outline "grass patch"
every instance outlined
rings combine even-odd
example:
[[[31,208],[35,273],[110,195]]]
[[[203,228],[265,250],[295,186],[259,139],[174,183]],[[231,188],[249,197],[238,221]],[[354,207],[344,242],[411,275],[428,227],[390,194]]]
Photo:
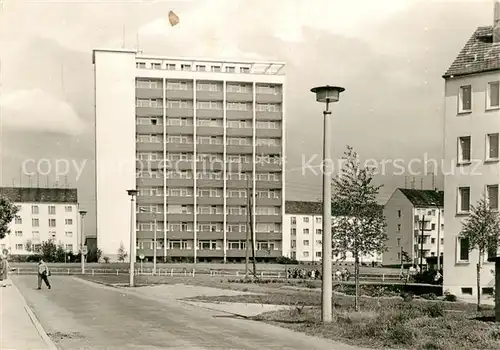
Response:
[[[472,319],[463,314],[446,312],[444,304],[410,303],[401,302],[390,306],[364,306],[360,312],[356,312],[350,306],[336,304],[334,310],[334,321],[326,326],[321,323],[321,311],[319,307],[278,311],[258,315],[255,319],[306,333],[311,335],[334,339],[355,345],[376,348],[423,349],[453,350],[458,349],[495,349],[500,348],[500,326],[493,323],[486,323]]]

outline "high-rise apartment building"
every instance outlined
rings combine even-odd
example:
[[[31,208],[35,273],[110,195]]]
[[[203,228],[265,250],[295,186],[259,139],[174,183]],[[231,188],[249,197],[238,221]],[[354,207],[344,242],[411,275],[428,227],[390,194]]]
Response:
[[[256,256],[262,260],[273,260],[289,249],[289,241],[283,240],[282,221],[284,210],[284,89],[285,77],[282,63],[267,63],[152,57],[125,50],[93,50],[95,76],[97,229],[98,245],[104,255],[114,259],[121,243],[128,249],[130,241],[131,205],[126,190],[137,189],[136,218],[136,252],[149,259],[153,258],[155,222],[157,235],[157,260],[237,261],[245,258],[247,234],[252,223]]]

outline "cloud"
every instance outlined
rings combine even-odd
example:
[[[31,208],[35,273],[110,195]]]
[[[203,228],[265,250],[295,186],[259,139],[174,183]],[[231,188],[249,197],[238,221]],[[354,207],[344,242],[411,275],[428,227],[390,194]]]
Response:
[[[0,102],[2,127],[24,130],[56,133],[72,135],[76,135],[81,134],[86,128],[73,108],[66,102],[59,100],[39,89],[33,89],[31,90],[18,90],[5,95],[0,98]]]

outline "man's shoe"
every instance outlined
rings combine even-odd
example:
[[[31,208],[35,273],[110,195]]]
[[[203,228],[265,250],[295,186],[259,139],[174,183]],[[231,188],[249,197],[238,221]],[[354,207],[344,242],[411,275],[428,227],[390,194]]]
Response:
[[[48,288],[50,291],[51,287],[51,286],[49,286]]]
[[[41,290],[41,288],[37,288],[37,290]]]

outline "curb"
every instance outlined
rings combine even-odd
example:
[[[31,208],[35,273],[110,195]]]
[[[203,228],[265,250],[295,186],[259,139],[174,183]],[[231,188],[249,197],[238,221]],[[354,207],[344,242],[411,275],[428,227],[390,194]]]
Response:
[[[52,350],[59,350],[50,338],[45,331],[37,318],[27,303],[26,300],[17,287],[12,281],[12,287],[16,289],[16,290],[19,294],[20,295],[24,305],[24,308],[29,317],[36,329],[39,334],[45,343],[47,347],[47,349]]]
[[[190,306],[200,308],[209,310],[223,313],[245,319],[250,320],[252,320],[252,316],[248,316],[231,312],[217,309],[206,306],[199,305],[195,304],[196,302],[184,301],[186,300],[179,299],[178,301],[182,303],[190,305]],[[204,302],[197,302],[198,304],[202,303]]]

